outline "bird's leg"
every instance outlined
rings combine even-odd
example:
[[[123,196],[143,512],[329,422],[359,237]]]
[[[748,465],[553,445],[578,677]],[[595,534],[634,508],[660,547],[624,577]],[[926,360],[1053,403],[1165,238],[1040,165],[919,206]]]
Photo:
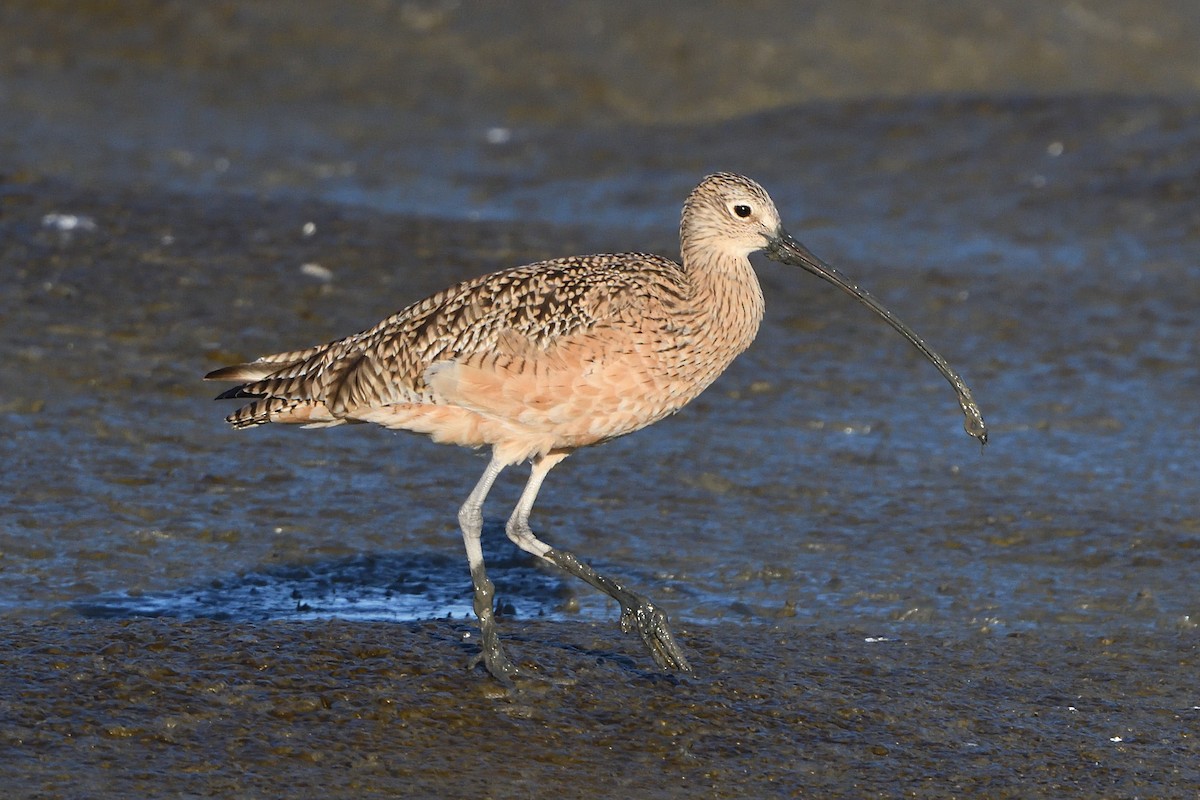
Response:
[[[536,496],[548,471],[565,457],[566,453],[554,453],[535,460],[526,486],[506,528],[509,538],[524,550],[540,557],[614,598],[622,608],[620,624],[623,631],[627,633],[637,630],[658,666],[667,670],[692,671],[680,647],[674,642],[666,613],[646,599],[626,589],[615,581],[598,573],[570,552],[552,548],[534,535],[528,521]]]
[[[505,655],[497,633],[493,610],[494,587],[486,573],[481,544],[483,522],[482,505],[495,480],[506,465],[493,458],[468,498],[459,510],[458,517],[463,536],[474,589],[474,610],[478,618],[481,634],[481,653],[471,664],[478,664],[481,659],[487,669],[496,679],[506,683],[519,671]]]

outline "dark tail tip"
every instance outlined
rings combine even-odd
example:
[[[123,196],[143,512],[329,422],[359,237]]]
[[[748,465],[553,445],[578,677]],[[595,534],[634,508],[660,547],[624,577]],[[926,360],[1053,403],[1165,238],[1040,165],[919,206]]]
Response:
[[[239,399],[247,398],[256,399],[263,397],[264,395],[255,393],[247,392],[244,386],[238,386],[227,390],[216,396],[214,400]]]

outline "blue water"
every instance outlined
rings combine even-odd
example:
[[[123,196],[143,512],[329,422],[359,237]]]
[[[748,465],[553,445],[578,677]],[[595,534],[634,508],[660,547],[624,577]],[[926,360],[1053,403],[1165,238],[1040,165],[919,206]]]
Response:
[[[480,458],[383,431],[228,430],[199,375],[225,362],[349,334],[457,279],[546,256],[598,250],[654,250],[674,256],[680,202],[705,172],[740,170],[768,187],[793,233],[871,290],[948,358],[973,388],[993,433],[985,451],[963,433],[951,392],[932,368],[876,318],[824,284],[764,261],[760,272],[769,308],[759,340],[692,408],[636,436],[573,456],[550,476],[533,519],[541,535],[661,601],[675,617],[698,623],[732,618],[997,630],[1060,624],[1191,630],[1200,611],[1191,587],[1200,538],[1194,482],[1200,265],[1195,177],[1200,171],[1200,118],[1189,96],[963,94],[924,92],[879,101],[856,91],[694,114],[674,105],[660,117],[578,99],[556,111],[462,103],[449,91],[390,107],[366,88],[340,86],[338,69],[311,69],[315,100],[283,65],[264,94],[212,74],[149,70],[141,57],[96,40],[73,67],[14,72],[7,89],[24,112],[0,122],[5,199],[0,311],[4,483],[0,517],[0,604],[8,613],[393,619],[469,616],[470,588],[454,513],[484,466]],[[611,618],[615,604],[518,555],[500,531],[523,477],[505,476],[488,507],[488,554],[506,611],[514,617]],[[42,220],[52,213],[88,216],[96,228],[66,231]]]

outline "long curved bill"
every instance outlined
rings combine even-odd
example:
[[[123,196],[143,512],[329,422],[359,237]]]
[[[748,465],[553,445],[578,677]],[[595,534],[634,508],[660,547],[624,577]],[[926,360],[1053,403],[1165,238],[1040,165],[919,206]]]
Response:
[[[962,379],[949,365],[943,357],[933,350],[910,328],[867,292],[859,287],[837,269],[827,264],[781,229],[763,253],[776,262],[800,267],[840,288],[880,315],[883,319],[910,342],[933,363],[955,390],[958,402],[964,416],[964,430],[986,446],[988,438],[986,425],[970,390]]]

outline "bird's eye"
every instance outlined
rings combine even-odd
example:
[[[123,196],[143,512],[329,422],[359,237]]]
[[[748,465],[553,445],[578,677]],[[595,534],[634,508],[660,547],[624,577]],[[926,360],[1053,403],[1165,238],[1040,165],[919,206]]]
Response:
[[[738,204],[733,206],[733,211],[735,215],[741,218],[746,218],[752,215],[752,210],[750,206],[743,204]]]

